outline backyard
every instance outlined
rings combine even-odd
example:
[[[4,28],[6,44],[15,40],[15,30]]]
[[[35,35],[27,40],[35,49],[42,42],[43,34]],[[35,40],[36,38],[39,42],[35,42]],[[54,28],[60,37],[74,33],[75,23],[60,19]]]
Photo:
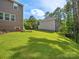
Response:
[[[70,39],[58,34],[59,33],[53,33],[38,31],[27,31],[25,32],[14,32],[1,35],[0,36],[0,59],[79,59],[79,48],[78,44],[77,44],[73,41]]]

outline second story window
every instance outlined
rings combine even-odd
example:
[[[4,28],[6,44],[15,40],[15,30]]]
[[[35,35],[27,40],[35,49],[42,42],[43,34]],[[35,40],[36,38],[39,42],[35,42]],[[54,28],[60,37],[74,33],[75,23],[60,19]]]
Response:
[[[11,17],[11,21],[15,21],[16,17],[16,16],[12,14]]]
[[[18,9],[18,4],[14,2],[13,5],[13,9]]]
[[[10,14],[5,14],[5,20],[8,20],[9,22],[10,18]]]
[[[0,12],[0,19],[3,19],[3,13]]]

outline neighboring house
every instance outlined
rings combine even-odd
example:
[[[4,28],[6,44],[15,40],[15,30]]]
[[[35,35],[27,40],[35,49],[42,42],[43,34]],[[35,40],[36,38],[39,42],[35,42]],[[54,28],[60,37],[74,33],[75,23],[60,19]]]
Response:
[[[0,30],[10,31],[23,30],[23,5],[19,3],[14,0],[0,0]]]
[[[54,17],[48,17],[44,19],[45,20],[40,21],[38,28],[39,30],[43,30],[52,31],[58,31],[59,27],[59,24]]]

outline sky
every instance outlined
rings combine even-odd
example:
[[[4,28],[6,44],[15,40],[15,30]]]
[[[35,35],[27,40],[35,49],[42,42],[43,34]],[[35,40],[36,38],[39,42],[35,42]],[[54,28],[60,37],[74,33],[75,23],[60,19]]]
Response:
[[[32,15],[36,18],[39,19],[44,19],[45,17],[44,18],[45,12],[49,12],[47,11],[52,12],[58,7],[59,7],[63,8],[66,3],[66,1],[64,0],[16,0],[19,2],[24,5],[24,12],[23,10],[24,15],[24,19],[29,18],[31,14]]]

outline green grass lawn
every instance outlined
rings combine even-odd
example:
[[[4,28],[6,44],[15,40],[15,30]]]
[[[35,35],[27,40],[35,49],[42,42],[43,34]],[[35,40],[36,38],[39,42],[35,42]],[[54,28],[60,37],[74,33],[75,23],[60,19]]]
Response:
[[[79,47],[76,43],[69,39],[56,33],[50,33],[38,31],[33,31],[31,32],[17,32],[9,33],[2,35],[0,35],[0,59],[79,59]]]

